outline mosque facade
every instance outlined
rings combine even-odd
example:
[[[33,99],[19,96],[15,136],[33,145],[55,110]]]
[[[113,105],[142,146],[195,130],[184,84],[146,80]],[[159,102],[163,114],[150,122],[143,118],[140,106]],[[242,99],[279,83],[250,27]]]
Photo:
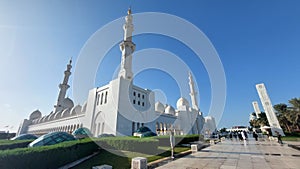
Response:
[[[133,84],[132,61],[132,57],[135,49],[135,45],[132,40],[132,36],[133,28],[131,10],[128,10],[128,14],[125,18],[125,23],[123,27],[124,31],[124,38],[120,45],[120,49],[122,53],[121,64],[120,70],[117,78],[111,81],[105,86],[93,88],[89,91],[87,101],[82,105],[74,105],[73,100],[65,96],[69,87],[68,82],[71,74],[72,62],[71,59],[64,73],[63,81],[59,86],[59,94],[56,103],[52,112],[43,116],[41,112],[37,110],[31,113],[28,119],[22,121],[18,130],[17,135],[28,133],[40,135],[55,131],[64,131],[70,133],[80,127],[87,127],[95,137],[102,134],[112,134],[118,136],[131,136],[136,130],[142,126],[146,126],[158,135],[167,135],[172,129],[176,135],[195,134],[201,134],[205,121],[201,112],[198,106],[197,97],[197,93],[195,90],[194,81],[191,73],[186,77],[189,82],[190,90],[191,104],[184,98],[179,98],[176,105],[176,109],[169,105],[165,105],[159,102],[155,102],[155,96],[154,92],[148,89],[144,89]]]

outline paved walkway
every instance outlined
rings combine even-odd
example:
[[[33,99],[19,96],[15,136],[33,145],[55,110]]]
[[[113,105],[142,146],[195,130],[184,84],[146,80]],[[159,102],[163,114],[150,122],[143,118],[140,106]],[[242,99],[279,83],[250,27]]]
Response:
[[[294,149],[289,147],[286,143],[281,146],[277,142],[271,141],[264,141],[256,142],[252,139],[245,144],[244,142],[227,140],[223,142],[206,148],[198,152],[184,157],[171,162],[165,165],[158,167],[160,169],[172,169],[176,168],[181,169],[235,169],[300,169],[300,151]]]

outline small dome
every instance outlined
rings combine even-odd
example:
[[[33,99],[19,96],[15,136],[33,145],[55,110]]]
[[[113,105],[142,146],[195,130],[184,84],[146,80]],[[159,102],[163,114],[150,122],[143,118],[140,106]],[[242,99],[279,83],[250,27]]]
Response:
[[[30,114],[29,120],[32,120],[37,119],[42,117],[42,115],[40,111],[38,110],[35,111]]]
[[[37,124],[39,119],[36,119],[32,120],[33,125],[34,124]]]
[[[71,109],[70,114],[71,116],[80,114],[81,112],[82,107],[79,105],[77,105]]]
[[[48,116],[44,116],[42,121],[44,122],[48,121],[48,117],[51,115],[46,115]]]
[[[64,104],[62,106],[66,108],[70,108],[74,107],[74,105],[73,101],[69,98],[66,98],[64,99],[62,104]]]
[[[37,123],[41,123],[44,117],[40,118],[39,119]]]
[[[179,98],[176,105],[177,107],[178,108],[182,106],[186,106],[189,107],[189,103],[185,98],[181,97],[182,98]]]
[[[155,105],[155,111],[162,113],[164,112],[164,108],[165,109],[163,104],[159,102],[156,102]]]
[[[66,110],[65,108],[62,112],[61,116],[62,118],[70,116],[70,109],[68,107]]]
[[[48,115],[48,119],[47,120],[49,121],[54,119],[55,115],[55,113],[51,113]]]
[[[165,109],[165,114],[168,114],[175,115],[175,110],[172,106],[168,105]]]
[[[82,113],[86,112],[87,106],[87,102],[85,102],[82,107],[81,113],[82,111]]]
[[[58,119],[61,118],[62,111],[58,111],[56,114],[55,112],[54,119]]]

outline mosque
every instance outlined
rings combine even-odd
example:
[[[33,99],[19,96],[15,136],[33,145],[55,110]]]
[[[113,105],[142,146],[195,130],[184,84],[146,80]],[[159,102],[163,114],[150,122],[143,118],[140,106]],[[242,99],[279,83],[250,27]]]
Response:
[[[71,132],[80,127],[87,127],[95,137],[104,133],[119,136],[131,136],[140,126],[145,126],[158,135],[165,135],[169,134],[170,130],[175,131],[175,135],[196,134],[201,134],[205,121],[198,106],[197,97],[197,93],[195,89],[194,81],[191,72],[188,76],[187,81],[189,81],[190,90],[191,104],[184,98],[179,98],[176,105],[177,109],[169,105],[164,105],[159,102],[154,103],[155,97],[154,92],[148,89],[144,89],[133,84],[132,61],[132,55],[135,49],[135,45],[132,40],[132,36],[133,28],[131,11],[129,8],[128,14],[125,18],[125,23],[123,27],[124,31],[124,38],[120,45],[120,49],[122,53],[121,64],[120,70],[117,78],[111,81],[105,86],[93,88],[89,91],[87,101],[82,105],[74,105],[74,101],[66,96],[67,91],[69,87],[68,81],[71,74],[72,60],[68,63],[67,68],[64,72],[63,82],[59,86],[59,94],[55,105],[53,111],[48,114],[43,116],[41,112],[37,110],[31,113],[28,119],[22,121],[18,130],[17,135],[28,133],[39,135],[55,131],[60,131]],[[212,128],[216,128],[214,123]]]

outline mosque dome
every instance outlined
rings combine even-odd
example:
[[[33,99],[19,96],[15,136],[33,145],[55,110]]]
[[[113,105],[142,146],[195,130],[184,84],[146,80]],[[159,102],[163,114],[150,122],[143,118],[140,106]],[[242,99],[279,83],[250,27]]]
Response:
[[[59,112],[55,113],[54,119],[58,119],[61,118],[62,111],[57,111]]]
[[[175,110],[172,106],[168,105],[165,109],[165,114],[168,114],[175,115]]]
[[[80,114],[81,112],[82,107],[79,105],[77,105],[71,109],[70,114],[71,116]]]
[[[40,111],[38,110],[36,110],[30,114],[29,120],[32,120],[37,119],[42,117],[42,115]]]
[[[164,108],[165,109],[163,104],[159,102],[156,102],[155,105],[155,111],[160,112],[160,113],[164,112]]]
[[[70,116],[70,109],[68,107],[66,110],[65,108],[62,112],[61,116],[62,118]]]
[[[189,107],[189,102],[187,101],[188,100],[182,97],[180,98],[179,98],[176,105],[177,107],[178,108],[182,106],[186,106]]]
[[[69,98],[66,98],[64,99],[62,105],[63,103],[63,107],[67,108],[71,108],[75,106],[74,105],[73,101]]]
[[[44,116],[42,121],[44,122],[48,121],[48,119],[50,115],[46,115],[48,116]]]
[[[55,113],[50,113],[47,120],[50,121],[50,120],[54,120],[55,116]]]

